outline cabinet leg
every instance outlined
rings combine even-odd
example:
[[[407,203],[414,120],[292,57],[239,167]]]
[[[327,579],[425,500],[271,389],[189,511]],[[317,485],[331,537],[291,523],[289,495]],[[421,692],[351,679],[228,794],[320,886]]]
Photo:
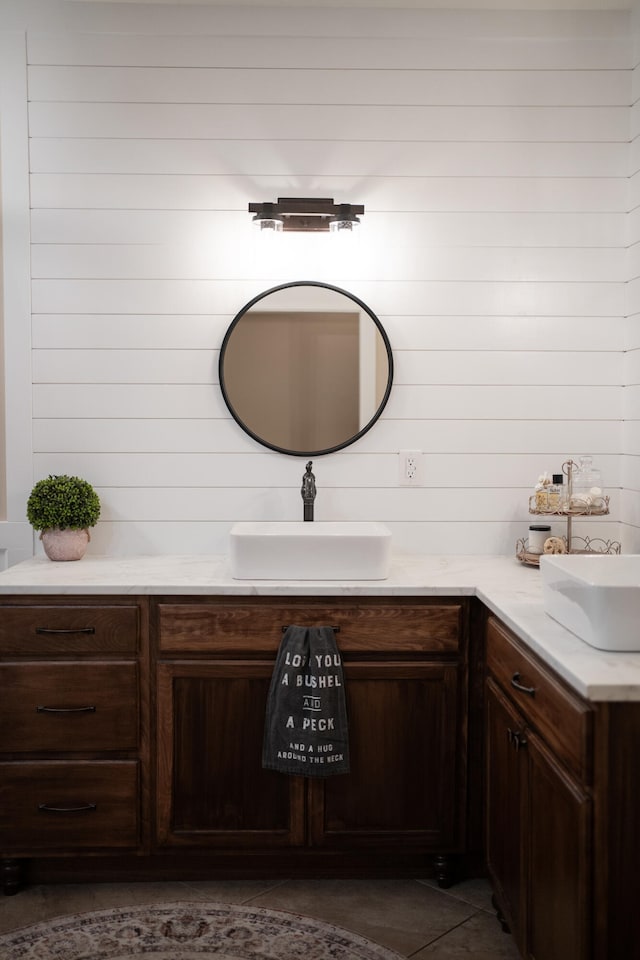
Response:
[[[20,860],[7,858],[2,860],[1,865],[1,874],[3,892],[5,896],[16,895],[22,884],[22,864]]]
[[[439,887],[444,888],[450,887],[455,882],[455,862],[446,856],[438,856],[434,858],[435,879],[436,879]]]

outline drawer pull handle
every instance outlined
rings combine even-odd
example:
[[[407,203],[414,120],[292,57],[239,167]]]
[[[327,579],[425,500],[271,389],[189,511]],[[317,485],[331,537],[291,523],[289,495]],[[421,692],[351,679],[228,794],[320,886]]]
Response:
[[[331,627],[331,628],[335,634],[340,632],[340,626],[335,625]],[[286,625],[282,625],[281,629],[283,634],[284,633],[288,630],[288,626]]]
[[[511,681],[511,685],[516,689],[531,696],[535,696],[535,687],[526,686],[521,683],[521,676],[519,672],[515,672],[513,676]]]
[[[56,805],[45,803],[40,803],[38,806],[38,810],[43,812],[60,813],[66,814],[69,813],[92,812],[97,809],[97,804],[89,802],[81,805],[65,806]]]
[[[35,708],[37,713],[62,714],[96,713],[96,705],[90,705],[74,707],[55,707],[44,705],[39,705]]]
[[[35,627],[35,634],[56,635],[83,634],[95,634],[95,627],[75,628],[59,628],[61,629],[42,627]]]

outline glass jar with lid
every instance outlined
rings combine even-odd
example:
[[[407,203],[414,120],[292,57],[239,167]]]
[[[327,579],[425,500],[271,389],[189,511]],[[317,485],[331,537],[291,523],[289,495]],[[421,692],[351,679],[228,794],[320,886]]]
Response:
[[[599,512],[604,509],[604,503],[600,470],[594,467],[592,457],[584,455],[577,458],[577,465],[574,469],[572,480],[572,492],[570,504],[570,509],[586,513],[593,512]]]

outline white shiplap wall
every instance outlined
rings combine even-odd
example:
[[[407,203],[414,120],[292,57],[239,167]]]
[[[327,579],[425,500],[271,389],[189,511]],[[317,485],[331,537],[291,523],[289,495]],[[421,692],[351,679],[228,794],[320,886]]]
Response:
[[[29,194],[26,65],[25,32],[4,30],[0,9],[0,152],[0,205],[2,241],[0,252],[0,323],[4,344],[4,362],[0,372],[0,383],[4,398],[3,413],[5,420],[3,434],[4,449],[0,469],[1,498],[5,509],[0,522],[0,569],[31,556],[33,551],[33,533],[26,519],[25,502],[32,480],[30,322]]]
[[[622,541],[625,552],[640,553],[640,64],[640,2],[635,1],[632,18],[632,33],[634,45],[633,62],[629,196],[628,266],[627,271],[629,277],[624,369],[623,450],[621,475],[622,484],[621,512],[623,520]]]
[[[382,420],[357,445],[317,461],[317,519],[380,519],[390,524],[398,551],[510,553],[528,525],[527,498],[539,471],[556,471],[568,455],[589,452],[597,458],[612,499],[612,519],[591,522],[585,532],[617,537],[620,531],[627,192],[631,49],[627,13],[514,13],[331,9],[295,10],[86,4],[63,30],[32,23],[27,35],[31,196],[34,479],[54,471],[80,474],[97,486],[104,515],[93,536],[94,552],[226,552],[228,527],[237,519],[298,519],[303,461],[266,451],[244,435],[226,413],[217,384],[218,347],[235,311],[257,292],[286,279],[323,279],[364,298],[386,327],[396,356],[396,382]],[[352,254],[327,253],[326,238],[287,238],[282,254],[262,253],[251,244],[247,203],[280,195],[323,196],[365,204],[361,243]],[[425,486],[411,490],[397,486],[397,450],[423,449]]]

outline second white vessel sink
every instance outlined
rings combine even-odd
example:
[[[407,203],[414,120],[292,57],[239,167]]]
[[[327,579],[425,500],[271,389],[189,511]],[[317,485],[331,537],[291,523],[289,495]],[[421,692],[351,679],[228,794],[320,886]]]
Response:
[[[584,555],[543,555],[540,560],[544,608],[547,613],[588,644],[599,649],[611,651],[640,651],[640,555]]]
[[[390,564],[391,532],[384,524],[375,522],[238,522],[230,531],[230,557],[232,578],[238,579],[301,580],[379,580],[387,578]]]

